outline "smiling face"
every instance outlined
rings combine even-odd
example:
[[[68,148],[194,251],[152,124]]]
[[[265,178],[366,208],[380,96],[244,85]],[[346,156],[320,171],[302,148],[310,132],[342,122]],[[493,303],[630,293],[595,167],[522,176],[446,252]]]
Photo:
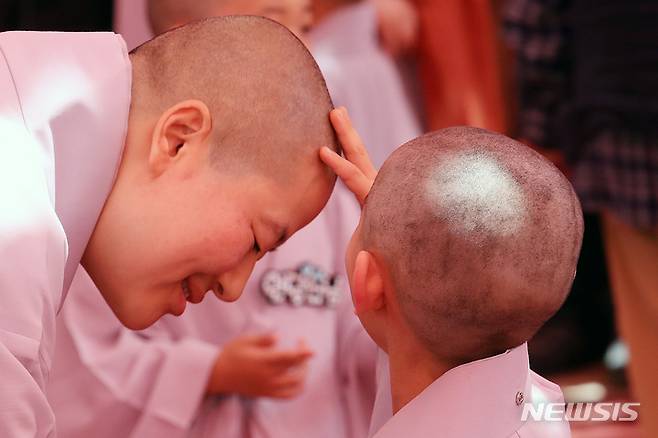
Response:
[[[287,238],[314,218],[326,203],[332,188],[321,165],[309,165],[285,185],[257,173],[248,173],[239,177],[231,172],[221,172],[208,162],[207,148],[192,141],[165,157],[165,169],[155,170],[146,180],[127,172],[120,176],[86,252],[84,263],[108,303],[122,323],[132,329],[146,328],[165,313],[180,315],[185,310],[186,302],[200,303],[208,290],[224,301],[233,301],[238,298],[258,259],[284,242]]]
[[[210,290],[222,300],[233,301],[238,298],[256,262],[268,251],[276,248],[290,235],[308,223],[321,209],[329,191],[325,185],[307,179],[299,184],[310,188],[306,193],[296,193],[273,184],[263,177],[247,176],[239,180],[217,177],[215,170],[210,168],[186,182],[173,179],[155,182],[152,187],[143,189],[143,202],[133,211],[134,217],[124,219],[141,225],[124,229],[121,237],[108,244],[104,252],[102,271],[94,273],[101,279],[100,289],[117,316],[126,326],[137,329],[148,326],[165,313],[180,315],[185,309],[186,302],[199,303]]]

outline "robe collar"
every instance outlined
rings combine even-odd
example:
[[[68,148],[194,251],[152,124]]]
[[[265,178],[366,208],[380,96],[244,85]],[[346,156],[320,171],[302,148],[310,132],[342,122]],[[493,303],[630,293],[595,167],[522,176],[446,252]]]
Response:
[[[531,379],[528,356],[527,343],[520,346],[498,355],[465,364],[451,369],[436,380],[421,393],[396,413],[374,436],[375,438],[424,437],[432,436],[459,437],[507,437],[513,435],[522,425],[523,404],[531,399]]]

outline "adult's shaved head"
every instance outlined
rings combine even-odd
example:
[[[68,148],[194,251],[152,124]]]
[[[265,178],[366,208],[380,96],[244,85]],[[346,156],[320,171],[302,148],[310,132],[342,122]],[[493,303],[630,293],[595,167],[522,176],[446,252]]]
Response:
[[[158,114],[179,102],[190,99],[200,100],[208,106],[213,118],[214,142],[211,158],[224,169],[237,172],[255,167],[278,177],[289,174],[295,170],[295,164],[319,163],[316,151],[325,144],[338,149],[336,139],[328,120],[328,113],[333,107],[322,74],[305,46],[286,28],[273,21],[264,18],[247,16],[230,16],[202,20],[178,28],[154,38],[131,53],[134,72],[133,97],[132,105],[136,112]]]
[[[459,127],[446,129],[420,137],[399,148],[386,162],[380,171],[365,204],[361,227],[362,246],[380,259],[390,276],[402,314],[415,334],[438,357],[458,364],[495,354],[516,346],[531,338],[539,328],[563,303],[573,279],[582,238],[582,214],[579,202],[569,182],[552,164],[527,147],[502,135],[476,128]]]

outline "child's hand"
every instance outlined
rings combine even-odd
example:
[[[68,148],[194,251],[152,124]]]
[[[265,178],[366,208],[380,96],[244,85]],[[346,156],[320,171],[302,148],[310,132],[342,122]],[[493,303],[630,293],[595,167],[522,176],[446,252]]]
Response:
[[[223,394],[238,394],[250,397],[291,398],[297,396],[303,389],[307,373],[307,361],[314,354],[302,344],[296,350],[282,350],[275,347],[276,339],[272,334],[253,336],[241,336],[225,345],[216,361],[209,381],[207,393],[212,395]]]
[[[320,149],[320,156],[323,162],[333,169],[333,170],[353,193],[362,207],[377,174],[376,170],[371,162],[366,149],[360,137],[352,125],[346,109],[342,107],[334,110],[330,113],[330,118],[339,140],[342,145],[345,159],[327,147]]]

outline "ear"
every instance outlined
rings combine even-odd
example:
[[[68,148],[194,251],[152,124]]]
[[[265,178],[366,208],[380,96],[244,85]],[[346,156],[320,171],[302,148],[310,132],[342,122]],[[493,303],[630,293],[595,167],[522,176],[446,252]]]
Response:
[[[367,251],[360,251],[356,256],[352,278],[352,291],[354,300],[354,304],[357,315],[383,308],[385,303],[384,284],[382,272],[373,255]]]
[[[174,163],[183,157],[194,153],[205,152],[203,148],[212,131],[212,117],[206,104],[198,100],[187,100],[178,103],[165,111],[158,120],[154,129],[149,154],[149,166],[155,175],[160,175]]]

